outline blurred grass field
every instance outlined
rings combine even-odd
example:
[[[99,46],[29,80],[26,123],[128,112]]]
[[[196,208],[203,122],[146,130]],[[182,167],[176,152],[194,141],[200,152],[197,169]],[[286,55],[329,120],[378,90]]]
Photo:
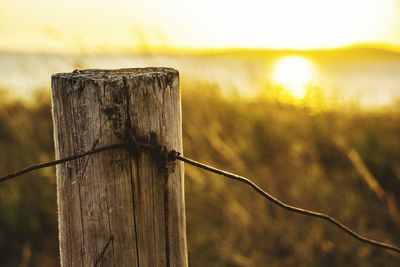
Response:
[[[385,109],[367,110],[338,106],[324,110],[305,105],[292,104],[267,97],[262,92],[256,96],[244,98],[234,94],[224,95],[218,85],[184,80],[182,87],[183,130],[184,152],[189,157],[250,178],[270,193],[291,204],[327,213],[369,237],[400,245],[400,115],[399,103]],[[324,222],[290,213],[272,205],[245,186],[212,174],[187,166],[185,183],[188,244],[190,266],[270,266],[275,267],[298,266],[399,266],[400,259],[397,255],[361,244]],[[46,169],[0,184],[0,266],[59,266],[55,169]],[[0,175],[34,163],[53,159],[52,127],[49,89],[38,92],[32,102],[8,100],[4,92],[0,106]]]

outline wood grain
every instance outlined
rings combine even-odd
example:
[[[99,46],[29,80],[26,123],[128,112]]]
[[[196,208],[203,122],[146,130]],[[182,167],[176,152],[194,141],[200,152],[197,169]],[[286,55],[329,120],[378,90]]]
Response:
[[[186,242],[183,176],[183,164],[178,162],[168,162],[150,151],[141,151],[136,155],[122,149],[99,153],[71,162],[57,166],[57,185],[61,266],[187,266],[187,251]],[[143,68],[145,69],[88,70],[52,75],[52,90],[54,135],[56,158],[64,157],[105,145],[121,142],[125,135],[127,126],[132,125],[136,135],[141,141],[156,142],[169,148],[182,152],[181,111],[178,71],[167,68]]]

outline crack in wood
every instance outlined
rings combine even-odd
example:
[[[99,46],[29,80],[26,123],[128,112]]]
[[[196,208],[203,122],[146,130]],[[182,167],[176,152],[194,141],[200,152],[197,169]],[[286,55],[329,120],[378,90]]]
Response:
[[[93,266],[96,267],[102,259],[104,256],[111,242],[114,240],[114,236],[111,234],[108,240],[102,250],[99,256],[95,262]]]

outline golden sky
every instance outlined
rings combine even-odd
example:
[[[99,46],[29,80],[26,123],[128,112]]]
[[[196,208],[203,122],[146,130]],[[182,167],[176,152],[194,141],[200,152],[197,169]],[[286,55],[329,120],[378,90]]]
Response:
[[[312,49],[337,47],[357,44],[374,43],[396,48],[400,48],[400,0],[229,0],[203,0],[199,1],[177,0],[162,1],[158,0],[64,0],[0,0],[0,50],[43,51],[47,52],[130,51],[153,48],[165,49],[241,48]]]

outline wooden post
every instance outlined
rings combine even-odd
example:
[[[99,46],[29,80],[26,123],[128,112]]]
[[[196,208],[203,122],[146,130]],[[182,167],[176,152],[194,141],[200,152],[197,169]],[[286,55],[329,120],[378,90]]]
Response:
[[[150,266],[187,266],[183,174],[183,167],[181,163],[164,161],[150,151],[140,151],[137,155],[131,154],[126,148],[102,152],[57,166],[57,184],[60,256],[62,266]],[[145,69],[88,70],[52,75],[52,89],[54,136],[56,158],[61,158],[98,147],[121,142],[129,123],[134,128],[135,134],[141,141],[155,141],[171,150],[182,151],[181,128],[181,110],[178,71],[167,68],[143,68]]]

